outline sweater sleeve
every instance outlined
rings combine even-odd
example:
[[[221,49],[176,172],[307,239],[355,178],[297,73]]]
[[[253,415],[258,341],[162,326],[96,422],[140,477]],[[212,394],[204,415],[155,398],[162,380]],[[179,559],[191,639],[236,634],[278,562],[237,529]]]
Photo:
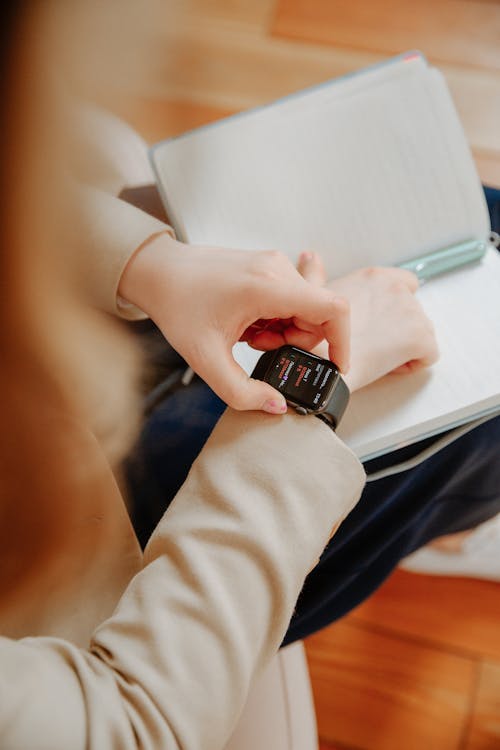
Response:
[[[104,311],[115,314],[127,319],[134,320],[148,317],[136,307],[121,300],[118,295],[118,288],[121,276],[129,260],[143,243],[154,234],[167,232],[174,238],[174,233],[170,226],[121,199],[97,188],[83,186],[79,189],[82,225],[80,230],[84,236],[84,243],[86,256],[80,264],[86,277],[85,284],[89,290],[93,304]]]
[[[359,498],[365,477],[361,465],[348,448],[320,420],[227,411],[194,464],[186,481],[157,528],[145,552],[144,567],[131,582],[112,616],[95,631],[89,650],[78,649],[69,642],[55,638],[0,639],[0,746],[5,750],[90,750],[143,748],[169,750],[222,750],[243,707],[252,678],[279,648],[305,577],[326,545],[333,525],[343,519]]]
[[[89,102],[69,99],[73,120],[72,137],[74,141],[70,169],[77,186],[76,204],[81,225],[78,229],[83,241],[78,243],[77,252],[84,255],[82,266],[93,304],[105,311],[131,320],[145,318],[145,314],[136,307],[121,300],[117,295],[121,275],[128,261],[141,245],[154,234],[165,232],[175,236],[170,226],[118,197],[123,188],[155,183],[155,177],[148,160],[148,144],[128,124],[109,112],[99,108]]]

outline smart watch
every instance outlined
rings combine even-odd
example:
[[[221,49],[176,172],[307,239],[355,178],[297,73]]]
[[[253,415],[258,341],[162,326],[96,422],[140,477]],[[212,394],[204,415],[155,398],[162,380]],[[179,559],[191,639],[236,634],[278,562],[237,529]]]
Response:
[[[251,377],[268,383],[282,393],[286,401],[299,414],[305,415],[312,414],[320,418],[335,431],[349,402],[350,392],[337,367],[333,362],[291,345],[285,345],[278,349],[266,352],[261,356],[256,365]]]

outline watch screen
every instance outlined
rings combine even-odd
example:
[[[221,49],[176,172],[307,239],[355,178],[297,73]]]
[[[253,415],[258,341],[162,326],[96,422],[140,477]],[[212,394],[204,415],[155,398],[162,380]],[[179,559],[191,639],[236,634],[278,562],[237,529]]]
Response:
[[[277,356],[266,378],[269,383],[283,394],[286,399],[310,409],[321,409],[325,404],[330,396],[337,377],[337,369],[333,363],[288,345],[277,352]]]

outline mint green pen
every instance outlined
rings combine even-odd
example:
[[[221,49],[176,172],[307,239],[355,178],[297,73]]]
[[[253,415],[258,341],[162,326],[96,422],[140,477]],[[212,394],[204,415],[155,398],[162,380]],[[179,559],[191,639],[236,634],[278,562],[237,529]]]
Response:
[[[486,252],[487,244],[485,241],[472,240],[424,255],[413,260],[397,265],[401,268],[409,270],[416,274],[421,283],[434,277],[469,264],[480,261]]]

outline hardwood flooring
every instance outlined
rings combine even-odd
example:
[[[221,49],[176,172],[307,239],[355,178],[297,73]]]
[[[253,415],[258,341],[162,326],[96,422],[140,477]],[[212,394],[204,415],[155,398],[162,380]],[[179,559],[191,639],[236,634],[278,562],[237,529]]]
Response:
[[[500,585],[490,582],[422,576],[397,570],[378,592],[347,617],[306,640],[306,649],[310,667],[320,735],[326,750],[331,746],[356,750],[408,750],[426,748],[441,750],[482,750],[500,748]]]

